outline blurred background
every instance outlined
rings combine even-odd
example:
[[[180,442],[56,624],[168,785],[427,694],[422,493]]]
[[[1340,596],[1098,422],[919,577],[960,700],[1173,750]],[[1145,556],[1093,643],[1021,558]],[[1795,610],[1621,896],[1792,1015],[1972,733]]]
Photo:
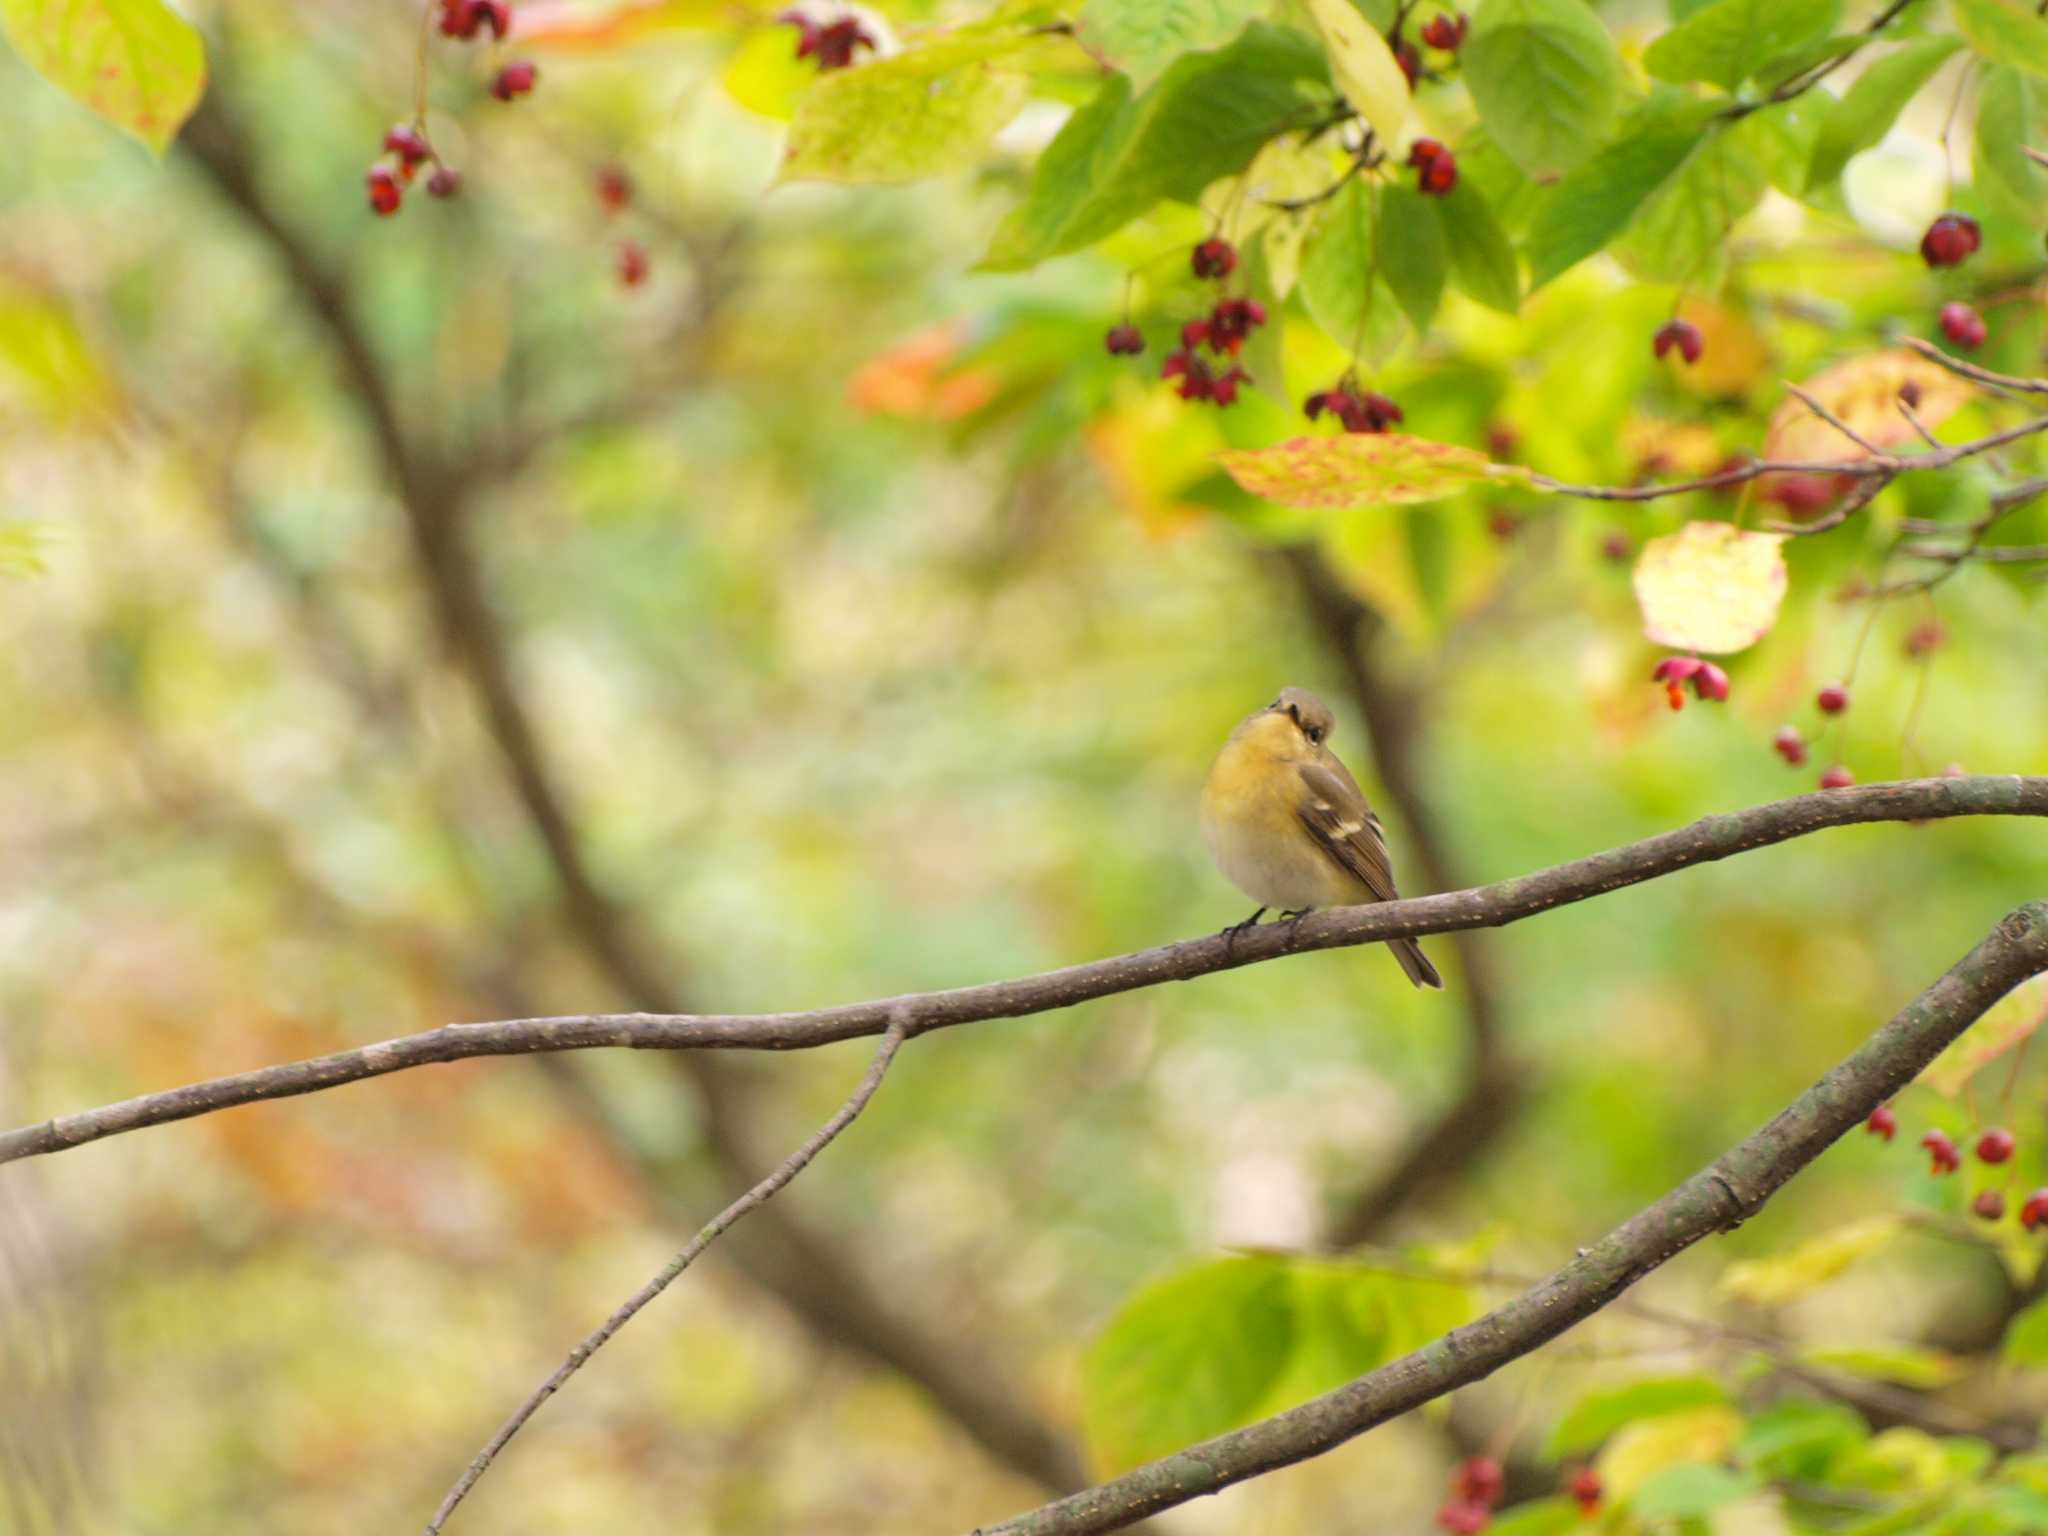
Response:
[[[539,48],[540,89],[506,107],[457,61],[436,63],[435,137],[466,177],[461,198],[370,218],[361,171],[412,99],[417,9],[317,3],[207,6],[208,101],[161,165],[0,55],[0,1112],[8,1124],[452,1021],[606,1009],[775,1011],[1012,976],[1219,929],[1247,905],[1210,867],[1193,816],[1202,775],[1233,722],[1292,682],[1332,700],[1341,752],[1383,810],[1406,891],[1479,884],[1798,790],[1837,758],[1866,780],[1942,770],[2048,773],[2048,663],[2041,584],[1965,568],[1927,604],[1846,601],[1881,546],[1873,531],[1796,542],[1784,621],[1733,664],[1733,698],[1672,714],[1648,678],[1625,555],[1682,511],[1466,501],[1321,519],[1252,504],[1205,469],[1212,449],[1296,430],[1285,400],[1199,415],[1101,353],[1122,270],[1091,257],[1004,279],[969,271],[1058,109],[1031,109],[984,172],[905,190],[773,187],[794,32],[728,16]],[[1833,831],[1431,949],[1449,990],[1416,995],[1379,951],[1334,952],[916,1041],[860,1124],[553,1400],[456,1519],[480,1531],[958,1531],[1115,1469],[1085,1384],[1091,1340],[1146,1285],[1233,1250],[1463,1252],[1509,1276],[1544,1271],[1759,1124],[2045,883],[2039,829],[1991,819]],[[163,1128],[0,1169],[0,1530],[350,1533],[416,1524],[511,1405],[699,1224],[830,1114],[871,1053],[860,1042],[781,1058],[690,1060],[622,1053],[461,1063]],[[1736,290],[1698,311],[1732,372],[1675,382],[1642,342],[1671,301],[1597,264],[1556,285],[1517,323],[1466,308],[1394,372],[1412,429],[1608,481],[1755,446],[1762,398],[1926,304],[1915,261],[1765,207]],[[1805,1346],[1913,1350],[1980,1417],[2041,1405],[1984,1361],[2029,1288],[1908,1144],[1928,1122],[1965,1134],[1995,1107],[1915,1089],[1912,1136],[1840,1146],[1750,1225],[1656,1276],[1648,1298]],[[1413,1420],[1161,1522],[1187,1533],[1423,1530],[1456,1456],[1517,1445],[1590,1385],[1651,1371],[1732,1370],[1730,1342],[1616,1318]],[[1927,1218],[1809,1295],[1766,1309],[1727,1298],[1725,1266],[1901,1208]],[[1787,769],[1768,740],[1849,665],[1865,629],[1852,709],[1807,769]],[[2006,1100],[2024,1179],[2040,1183],[2043,1079],[2027,1065]],[[1184,241],[1192,211],[1128,231],[1131,259]],[[622,212],[594,190],[607,166],[633,184]],[[1945,643],[1909,659],[1906,639],[1932,616]],[[623,241],[645,249],[645,281],[619,280]]]

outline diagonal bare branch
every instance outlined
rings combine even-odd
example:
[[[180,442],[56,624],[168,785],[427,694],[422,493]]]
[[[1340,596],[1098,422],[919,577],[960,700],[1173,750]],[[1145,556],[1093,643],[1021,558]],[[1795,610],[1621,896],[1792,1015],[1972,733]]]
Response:
[[[1513,923],[1542,912],[1832,827],[1893,821],[1917,822],[1977,815],[2048,817],[2048,776],[1966,775],[1827,790],[1709,817],[1677,830],[1492,885],[1387,903],[1314,912],[1297,923],[1264,925],[1237,936],[1206,936],[1017,979],[791,1013],[745,1015],[591,1014],[456,1025],[139,1097],[0,1133],[0,1163],[63,1151],[105,1137],[264,1100],[295,1096],[416,1067],[470,1058],[606,1048],[799,1050],[882,1032],[900,1010],[912,1036],[965,1023],[1024,1016],[1305,952]]]
[[[1703,1238],[1732,1228],[1756,1213],[1778,1189],[1917,1075],[1939,1052],[2016,985],[2048,969],[2048,900],[2019,908],[1941,978],[1768,1123],[1709,1166],[1593,1244],[1547,1279],[1469,1325],[1297,1408],[1186,1449],[1097,1487],[976,1532],[978,1536],[1082,1536],[1119,1530],[1147,1516],[1315,1456],[1526,1356],[1619,1299],[1635,1282]]]

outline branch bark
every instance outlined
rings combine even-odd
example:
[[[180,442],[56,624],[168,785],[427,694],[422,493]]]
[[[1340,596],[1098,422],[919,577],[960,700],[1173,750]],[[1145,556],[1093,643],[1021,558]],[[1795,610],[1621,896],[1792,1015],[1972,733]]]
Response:
[[[409,432],[397,394],[349,303],[344,282],[262,196],[243,135],[216,85],[180,137],[184,147],[279,259],[298,299],[332,344],[350,395],[360,405],[398,497],[435,621],[478,696],[487,726],[558,881],[568,929],[599,969],[635,1008],[672,1015],[682,1008],[659,963],[636,939],[632,919],[597,882],[512,676],[502,629],[483,589],[466,539],[471,488],[479,479],[469,465],[445,460],[424,440]],[[990,1378],[991,1363],[939,1338],[885,1304],[853,1260],[792,1214],[776,1206],[729,1245],[748,1275],[775,1294],[821,1336],[910,1378],[994,1458],[1052,1490],[1083,1486],[1080,1461],[1065,1439],[1030,1413],[1018,1395]],[[706,1147],[734,1183],[754,1184],[766,1171],[742,1137],[736,1091],[718,1062],[679,1056],[674,1067],[699,1098]]]
[[[2048,817],[2048,776],[1975,775],[1895,782],[1821,791],[1702,819],[1685,828],[1491,885],[1393,902],[1318,911],[1294,923],[1212,935],[1006,981],[795,1012],[747,1015],[591,1014],[452,1025],[324,1056],[233,1075],[132,1099],[0,1133],[0,1163],[63,1151],[102,1138],[246,1104],[314,1092],[410,1068],[469,1058],[608,1048],[696,1051],[720,1049],[796,1050],[879,1033],[902,1011],[911,1037],[956,1025],[1058,1010],[1104,997],[1318,950],[1502,925],[1683,870],[1838,826],[1990,815]]]
[[[1779,1188],[1899,1090],[2013,987],[2048,969],[2048,901],[2018,908],[1954,967],[1772,1120],[1716,1161],[1588,1248],[1553,1275],[1495,1311],[1326,1395],[1241,1430],[1200,1443],[1095,1488],[979,1531],[975,1536],[1079,1536],[1121,1529],[1144,1517],[1314,1456],[1527,1355],[1620,1298],[1635,1282],[1696,1242],[1753,1216]]]
[[[1464,1082],[1436,1119],[1376,1180],[1352,1197],[1332,1227],[1331,1241],[1340,1248],[1368,1241],[1411,1206],[1422,1203],[1464,1173],[1507,1126],[1520,1100],[1520,1084],[1503,1044],[1499,987],[1491,946],[1475,930],[1459,930],[1450,937],[1459,961],[1459,980],[1452,993],[1464,1016],[1466,1057]],[[1422,787],[1423,777],[1416,756],[1419,735],[1414,696],[1385,666],[1378,649],[1383,627],[1377,614],[1342,585],[1315,551],[1297,548],[1286,557],[1312,617],[1342,665],[1369,737],[1378,776],[1406,832],[1406,846],[1427,887],[1438,892],[1464,887],[1436,812]]]

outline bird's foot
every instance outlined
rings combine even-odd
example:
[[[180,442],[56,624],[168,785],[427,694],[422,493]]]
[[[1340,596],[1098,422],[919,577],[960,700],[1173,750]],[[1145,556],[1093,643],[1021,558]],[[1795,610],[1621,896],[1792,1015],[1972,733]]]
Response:
[[[1311,906],[1300,909],[1280,912],[1280,919],[1289,926],[1289,947],[1292,948],[1300,922],[1315,909]]]
[[[1242,922],[1227,927],[1220,932],[1226,941],[1226,954],[1231,949],[1239,936],[1258,924],[1268,909],[1262,906]]]

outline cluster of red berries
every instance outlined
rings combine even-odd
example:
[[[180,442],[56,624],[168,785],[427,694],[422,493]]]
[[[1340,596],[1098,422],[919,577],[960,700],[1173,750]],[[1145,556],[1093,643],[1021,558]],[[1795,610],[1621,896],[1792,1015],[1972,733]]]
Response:
[[[1455,155],[1439,141],[1429,138],[1417,138],[1410,146],[1408,164],[1418,172],[1418,190],[1425,195],[1446,195],[1455,188],[1458,176]]]
[[[1800,767],[1807,761],[1809,748],[1806,739],[1796,727],[1786,724],[1778,730],[1771,741],[1773,749],[1789,767]],[[1815,703],[1822,714],[1829,716],[1840,715],[1849,705],[1849,692],[1841,682],[1834,682],[1823,686],[1816,694]],[[1854,776],[1846,766],[1836,763],[1823,772],[1819,780],[1819,787],[1826,789],[1846,788],[1855,784]]]
[[[383,153],[391,157],[388,164],[381,159],[370,167],[365,176],[368,203],[373,212],[383,218],[397,213],[402,205],[404,188],[414,180],[421,165],[431,163],[434,167],[425,184],[429,194],[439,198],[453,197],[461,188],[461,173],[442,163],[421,128],[415,124],[397,124],[387,131],[382,142]]]
[[[1178,393],[1183,400],[1208,401],[1226,407],[1235,404],[1240,384],[1249,382],[1250,377],[1242,367],[1232,364],[1227,370],[1219,371],[1191,347],[1182,347],[1169,354],[1162,362],[1160,377],[1179,378]]]
[[[632,204],[634,192],[631,180],[624,168],[609,163],[598,170],[593,181],[593,190],[600,207],[607,216],[615,217],[626,212]],[[615,257],[617,276],[624,287],[637,287],[646,280],[650,269],[650,256],[644,245],[637,240],[626,237],[617,244]]]
[[[1950,302],[1943,305],[1938,316],[1940,329],[1951,343],[1966,350],[1973,350],[1984,343],[1988,335],[1988,329],[1981,315],[1969,305],[1959,302]]]
[[[1660,360],[1675,348],[1685,363],[1689,365],[1698,362],[1704,351],[1704,338],[1698,326],[1689,320],[1673,319],[1665,324],[1654,334],[1652,342],[1653,355]]]
[[[1469,28],[1469,18],[1462,12],[1455,14],[1440,13],[1420,29],[1419,36],[1425,44],[1440,51],[1456,53],[1465,39]]]
[[[1704,701],[1724,702],[1731,692],[1728,676],[1720,666],[1697,657],[1673,655],[1661,659],[1652,670],[1651,681],[1663,683],[1670,708],[1675,711],[1683,709],[1683,685],[1690,683],[1696,697]]]
[[[1936,217],[1924,234],[1919,248],[1928,267],[1948,267],[1958,265],[1981,247],[1981,231],[1977,221],[1966,215],[1951,211]]]
[[[828,22],[819,22],[792,8],[776,17],[778,24],[797,26],[799,35],[796,58],[814,57],[821,73],[848,67],[853,63],[856,50],[863,47],[872,52],[878,48],[878,41],[857,16],[848,14]]]
[[[1449,1499],[1438,1512],[1436,1522],[1440,1528],[1457,1536],[1468,1536],[1486,1529],[1505,1493],[1505,1474],[1501,1463],[1491,1456],[1473,1456],[1461,1461],[1452,1473]]]
[[[1930,1156],[1930,1172],[1938,1178],[1959,1172],[1963,1158],[1952,1137],[1937,1128],[1924,1133],[1919,1144]],[[1972,1148],[1978,1161],[1994,1168],[2010,1162],[2017,1149],[2017,1137],[2007,1128],[1994,1127],[1981,1132]],[[2024,1229],[2032,1232],[2048,1225],[2048,1187],[2032,1191],[2020,1205],[2019,1218]],[[2000,1189],[1984,1189],[1971,1201],[1973,1214],[1986,1221],[1999,1221],[2006,1213],[2006,1197]],[[1898,1130],[1896,1114],[1888,1103],[1875,1108],[1866,1121],[1866,1130],[1890,1143]]]
[[[1399,404],[1383,394],[1362,389],[1351,375],[1347,375],[1333,387],[1310,395],[1305,402],[1305,415],[1313,421],[1326,411],[1339,419],[1347,433],[1381,433],[1405,418]]]
[[[441,0],[439,26],[442,35],[459,40],[474,40],[487,28],[495,41],[501,41],[510,33],[512,22],[510,0]],[[529,61],[520,60],[507,63],[500,68],[490,87],[490,93],[497,99],[508,102],[531,92],[537,80],[537,67]]]

